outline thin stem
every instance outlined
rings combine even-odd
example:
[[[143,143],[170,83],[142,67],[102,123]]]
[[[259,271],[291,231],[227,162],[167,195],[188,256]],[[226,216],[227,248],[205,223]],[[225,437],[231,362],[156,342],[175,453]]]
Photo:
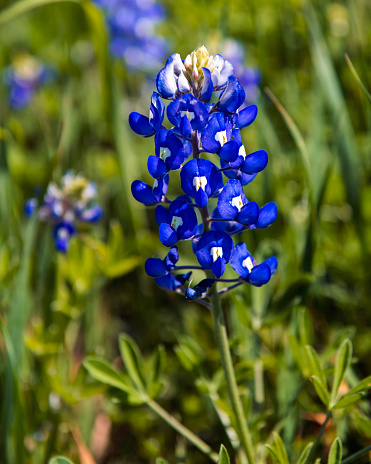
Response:
[[[331,411],[328,411],[326,415],[325,421],[323,423],[320,430],[318,435],[309,454],[308,455],[303,464],[305,464],[310,463],[319,445],[321,439],[325,431],[326,426],[331,416]]]
[[[213,452],[210,446],[203,441],[171,415],[156,402],[151,399],[147,399],[146,403],[149,407],[169,425],[185,438],[196,447],[203,453],[207,455],[213,462],[218,462],[218,457],[217,453]]]
[[[244,415],[241,399],[239,395],[238,388],[232,361],[226,327],[220,299],[216,286],[213,286],[212,291],[212,304],[211,309],[214,321],[214,327],[222,363],[230,401],[235,418],[236,423],[242,446],[246,454],[249,464],[253,464],[253,447],[251,435],[249,431],[246,419]]]
[[[236,284],[229,287],[227,287],[223,289],[218,292],[218,295],[222,295],[231,290],[243,284],[244,283],[246,282],[242,281]]]
[[[348,464],[354,461],[371,451],[371,446],[368,446],[362,450],[341,461],[341,464]]]

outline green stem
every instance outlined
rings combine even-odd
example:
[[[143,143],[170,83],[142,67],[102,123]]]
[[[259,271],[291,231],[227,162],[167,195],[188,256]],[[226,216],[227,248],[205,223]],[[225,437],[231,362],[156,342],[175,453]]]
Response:
[[[331,411],[328,411],[326,415],[325,421],[324,421],[322,425],[319,433],[312,447],[310,452],[305,460],[303,464],[305,464],[310,463],[317,449],[320,442],[325,431],[326,426],[331,416]]]
[[[191,431],[183,425],[171,415],[156,402],[149,398],[146,402],[147,405],[169,425],[185,438],[202,452],[208,456],[213,462],[217,463],[218,459],[218,455],[211,448],[211,447],[198,437]]]
[[[354,461],[371,451],[371,446],[369,446],[354,454],[342,461],[341,460],[341,464],[348,464]]]
[[[234,370],[230,351],[228,337],[224,317],[222,310],[220,299],[215,284],[212,289],[212,304],[211,309],[214,321],[214,326],[222,364],[227,385],[228,392],[238,431],[242,446],[245,451],[249,464],[253,464],[253,446],[251,436],[243,410],[241,399],[239,395],[237,383]]]

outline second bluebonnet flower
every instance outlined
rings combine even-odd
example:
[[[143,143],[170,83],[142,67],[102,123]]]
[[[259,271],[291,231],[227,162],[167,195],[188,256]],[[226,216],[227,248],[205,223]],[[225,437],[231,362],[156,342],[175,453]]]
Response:
[[[70,171],[61,178],[61,187],[59,187],[53,182],[50,183],[40,205],[39,206],[36,198],[32,198],[27,201],[25,205],[25,212],[27,216],[31,216],[37,211],[39,219],[44,222],[50,222],[53,226],[53,235],[55,242],[56,249],[61,252],[67,252],[70,238],[78,231],[79,224],[83,223],[90,224],[96,223],[102,217],[103,211],[101,207],[96,203],[97,191],[96,185],[85,178]]]

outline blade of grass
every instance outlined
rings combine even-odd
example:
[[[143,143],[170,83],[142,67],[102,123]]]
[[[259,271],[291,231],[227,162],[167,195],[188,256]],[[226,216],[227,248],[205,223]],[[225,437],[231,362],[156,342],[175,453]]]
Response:
[[[80,3],[80,0],[23,0],[11,5],[5,9],[0,12],[0,27],[13,20],[19,16],[32,10],[39,7],[50,4],[64,2]]]
[[[359,77],[348,55],[348,54],[345,53],[345,58],[348,65],[357,82],[361,88],[366,97],[369,101],[371,104],[371,95],[366,88]]]

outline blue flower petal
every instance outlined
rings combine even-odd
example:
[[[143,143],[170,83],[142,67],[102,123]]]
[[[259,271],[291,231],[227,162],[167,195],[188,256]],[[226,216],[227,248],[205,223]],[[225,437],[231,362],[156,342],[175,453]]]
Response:
[[[213,84],[211,76],[211,73],[209,69],[204,67],[202,68],[204,75],[204,81],[200,97],[201,102],[202,101],[209,102],[211,98],[213,91]]]
[[[275,220],[276,219],[278,214],[278,210],[276,204],[273,202],[269,202],[261,208],[259,214],[259,218],[256,224],[255,225],[256,228],[261,229],[266,228],[272,224]]]
[[[271,272],[270,268],[267,264],[263,263],[262,262],[261,264],[254,266],[250,274],[248,275],[247,280],[250,284],[259,287],[269,282],[269,281],[271,277]]]
[[[273,256],[262,262],[268,265],[270,269],[271,273],[271,275],[274,275],[276,271],[278,266],[278,262],[277,257]]]
[[[258,108],[257,106],[253,104],[248,106],[240,111],[235,113],[233,121],[234,121],[234,127],[241,129],[248,126],[249,125],[255,121],[258,112]]]
[[[156,179],[160,179],[166,175],[168,171],[168,169],[166,165],[162,160],[162,159],[156,156],[152,155],[150,155],[148,159],[147,164],[148,170],[151,176]]]
[[[162,205],[158,205],[155,210],[155,215],[156,223],[159,225],[163,223],[167,223],[168,222],[169,214],[168,210]]]
[[[160,277],[168,273],[168,271],[163,261],[163,260],[155,258],[150,258],[146,260],[145,265],[145,270],[147,274],[151,277]]]
[[[231,140],[224,145],[223,146],[220,151],[219,155],[221,159],[228,163],[234,162],[237,159],[239,151],[239,145],[235,140]]]
[[[246,226],[251,226],[249,225],[255,224],[259,216],[259,207],[257,203],[255,202],[250,202],[244,206],[238,214],[237,218],[238,222]]]
[[[143,136],[152,136],[156,131],[150,122],[148,117],[147,117],[136,112],[132,112],[129,116],[129,124],[132,130],[136,133]]]
[[[227,86],[221,95],[218,104],[218,110],[223,112],[232,113],[236,111],[243,103],[245,99],[245,92],[236,77],[232,75],[233,76],[229,76]]]
[[[159,229],[159,237],[162,244],[169,247],[176,244],[178,241],[178,235],[170,225],[165,223],[161,223]]]
[[[155,204],[158,202],[154,195],[151,187],[147,184],[141,181],[137,180],[136,180],[132,183],[131,187],[131,191],[134,198],[139,202],[147,206]]]
[[[268,160],[268,154],[263,150],[259,150],[246,156],[245,160],[239,168],[243,172],[249,174],[254,174],[262,171],[267,166]]]

